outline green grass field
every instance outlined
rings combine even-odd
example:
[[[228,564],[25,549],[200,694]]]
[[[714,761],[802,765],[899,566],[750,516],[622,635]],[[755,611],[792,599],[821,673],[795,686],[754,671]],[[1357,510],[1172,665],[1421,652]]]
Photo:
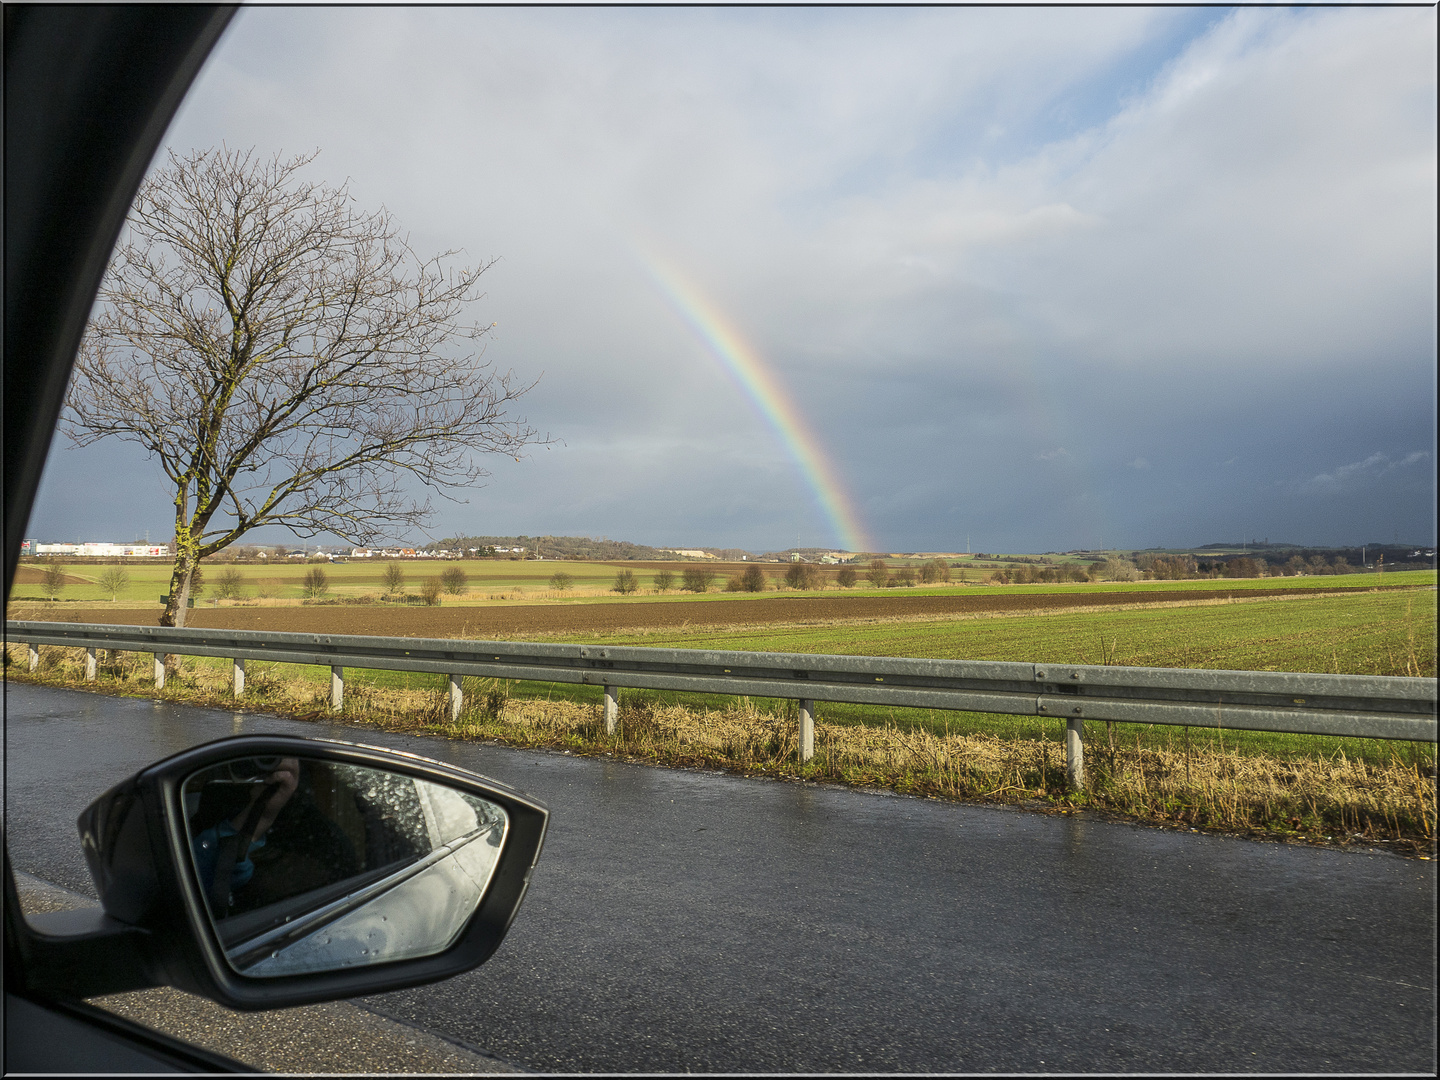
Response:
[[[573,577],[578,590],[610,587],[616,568],[599,563],[567,563],[547,561],[463,560],[453,562],[400,560],[398,564],[404,573],[406,590],[413,594],[427,577],[436,577],[449,566],[460,566],[471,580],[465,597],[444,597],[447,602],[484,602],[495,595],[552,593],[548,579],[561,569]],[[295,560],[270,565],[204,564],[206,587],[197,604],[212,604],[220,575],[232,567],[242,578],[241,597],[248,599],[301,599],[304,595],[302,580],[312,565]],[[382,593],[386,560],[354,560],[349,562],[318,564],[328,578],[331,596],[340,597]],[[123,565],[131,581],[116,597],[116,606],[159,606],[159,596],[169,590],[171,567],[167,564],[148,562]],[[60,594],[60,602],[110,602],[110,594],[99,586],[98,579],[107,566],[64,563],[67,577],[80,580],[66,585]],[[12,589],[13,600],[45,600],[38,582],[21,582]]]
[[[710,629],[606,636],[580,635],[564,638],[575,642],[734,650],[1250,670],[1310,671],[1349,674],[1435,676],[1436,592],[1424,588],[1394,592],[1260,598],[1253,601],[1137,610],[1096,610],[868,625],[790,626],[732,631]],[[1434,762],[1434,749],[1376,741],[1251,732],[1214,733],[1144,725],[1117,725],[1099,729],[1127,742],[1172,749],[1189,739],[1198,749],[1218,743],[1249,752],[1289,755],[1338,754],[1380,763],[1400,752]],[[990,734],[1006,738],[1061,740],[1064,724],[1036,717],[898,709],[820,702],[818,717],[835,724],[892,724],[940,733]],[[601,692],[597,687],[558,683],[508,683],[505,690],[513,696],[599,704]],[[351,686],[443,690],[442,676],[382,671],[350,671]],[[698,711],[722,709],[729,699],[721,695],[624,691],[621,700],[681,704]],[[313,681],[319,693],[329,676],[323,668],[252,664],[252,672],[268,670],[275,679]],[[779,713],[794,709],[791,701],[756,701],[763,710]],[[467,693],[483,692],[482,680],[467,680]]]
[[[585,642],[756,651],[1169,667],[1431,675],[1435,674],[1436,592],[1421,590],[1265,598],[1252,601],[1132,610],[1100,609],[872,625],[792,626],[738,630],[661,631],[612,637],[589,635],[572,639]]]
[[[482,605],[496,603],[686,603],[797,594],[791,590],[736,594],[723,592],[725,578],[738,564],[719,564],[713,591],[699,596],[674,590],[658,595],[653,585],[656,569],[635,569],[642,593],[623,598],[610,591],[620,564],[554,561],[460,560],[455,562],[399,561],[409,592],[414,593],[423,581],[454,565],[464,570],[470,582],[462,596],[443,595],[444,605]],[[974,580],[946,585],[891,589],[826,587],[826,594],[889,596],[943,595],[980,587],[1017,595],[1111,592],[1133,593],[1142,601],[1145,592],[1211,590],[1243,591],[1257,589],[1372,588],[1378,585],[1435,585],[1435,571],[1405,571],[1379,574],[1278,578],[1047,584],[992,586]],[[241,593],[245,599],[296,601],[304,596],[302,579],[311,566],[296,561],[269,566],[233,565],[242,578]],[[322,564],[333,599],[382,594],[385,560],[356,560],[344,563]],[[114,601],[116,607],[160,607],[159,596],[169,590],[170,567],[159,563],[125,564],[130,580]],[[69,582],[60,593],[56,609],[77,603],[111,603],[110,595],[97,583],[106,566],[64,563]],[[21,581],[12,588],[11,600],[48,602],[37,581]],[[227,566],[205,564],[206,589],[196,605],[215,604],[216,583]],[[555,591],[549,581],[557,571],[569,574],[575,581],[571,590]],[[783,575],[785,564],[761,564],[768,576]],[[677,581],[688,563],[675,563],[672,570]],[[25,570],[36,570],[35,564],[24,564]],[[970,571],[972,580],[984,576]]]

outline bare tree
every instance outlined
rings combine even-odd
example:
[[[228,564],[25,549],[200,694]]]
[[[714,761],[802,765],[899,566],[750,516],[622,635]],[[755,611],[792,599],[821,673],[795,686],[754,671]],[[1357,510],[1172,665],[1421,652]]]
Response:
[[[396,563],[392,562],[387,564],[382,576],[386,596],[399,595],[405,591],[405,571]]]
[[[245,579],[243,574],[237,569],[230,567],[223,571],[219,576],[216,587],[216,596],[221,599],[240,599]]]
[[[119,565],[109,565],[98,576],[97,582],[103,591],[109,593],[111,601],[115,602],[118,598],[118,593],[126,589],[130,582],[130,577],[125,568]]]
[[[302,537],[329,532],[356,544],[369,543],[422,523],[433,511],[429,499],[411,496],[412,485],[445,496],[488,475],[476,462],[476,453],[518,454],[537,434],[504,410],[530,387],[482,362],[474,343],[488,330],[464,319],[486,265],[447,269],[454,252],[420,258],[385,209],[367,215],[355,209],[347,188],[306,182],[297,174],[315,155],[260,160],[249,152],[212,149],[176,156],[144,182],[112,262],[77,361],[67,403],[66,432],[81,446],[112,436],[140,444],[158,461],[174,492],[175,546],[170,599],[160,623],[182,625],[196,562],[263,525],[283,525]]]
[[[804,590],[822,587],[823,580],[818,568],[812,564],[804,563],[792,563],[786,572],[785,577],[786,584],[795,589]]]
[[[638,580],[632,570],[628,569],[618,571],[611,589],[625,596],[636,592],[639,586]]]
[[[1133,581],[1139,577],[1139,573],[1135,565],[1128,560],[1116,555],[1110,555],[1106,560],[1101,569],[1101,576],[1108,581]]]
[[[675,576],[671,570],[662,570],[654,575],[653,582],[655,589],[662,593],[668,592],[674,586]]]
[[[41,589],[53,601],[57,600],[60,593],[67,583],[65,567],[59,563],[48,562],[42,573]]]
[[[304,594],[307,598],[317,599],[325,595],[329,590],[328,577],[321,566],[316,565],[307,570],[302,580],[302,587]]]
[[[697,593],[704,593],[708,590],[716,575],[714,571],[702,566],[689,566],[682,571],[682,588],[686,591]]]
[[[563,571],[556,571],[549,580],[552,589],[559,591],[566,591],[573,587],[574,579],[572,575]]]
[[[924,562],[919,571],[921,583],[928,584],[950,582],[950,568],[944,559],[937,558]]]
[[[463,568],[459,566],[450,566],[441,572],[440,581],[444,591],[453,595],[461,595],[468,589],[468,576]]]

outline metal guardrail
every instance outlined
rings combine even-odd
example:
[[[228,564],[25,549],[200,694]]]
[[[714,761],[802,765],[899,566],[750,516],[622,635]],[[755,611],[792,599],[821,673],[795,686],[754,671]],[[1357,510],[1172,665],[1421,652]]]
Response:
[[[87,678],[96,677],[95,649],[154,653],[156,686],[163,686],[166,654],[229,657],[234,663],[236,697],[243,696],[246,659],[328,666],[332,669],[331,708],[341,708],[345,667],[439,673],[450,676],[452,716],[463,706],[460,678],[470,676],[597,685],[604,688],[606,730],[614,731],[618,687],[799,699],[802,760],[813,754],[813,702],[822,701],[1050,717],[1067,722],[1067,768],[1072,784],[1083,784],[1083,721],[1095,720],[1431,742],[1437,742],[1437,680],[1428,678],[1181,669],[719,651],[614,646],[304,634],[259,631],[7,621],[7,640],[29,644],[32,671],[41,645],[87,648]]]

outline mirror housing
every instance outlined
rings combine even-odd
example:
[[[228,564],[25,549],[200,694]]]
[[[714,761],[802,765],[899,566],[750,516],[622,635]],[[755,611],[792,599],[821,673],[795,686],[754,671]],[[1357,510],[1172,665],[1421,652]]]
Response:
[[[183,752],[152,765],[98,797],[78,818],[83,850],[104,911],[78,911],[32,916],[17,945],[28,989],[79,998],[168,984],[238,1010],[270,1009],[376,993],[437,981],[474,968],[490,957],[502,941],[522,901],[543,842],[549,812],[542,804],[505,786],[462,769],[405,753],[356,744],[296,737],[256,735],[225,738]],[[231,966],[212,920],[193,859],[182,788],[188,778],[236,758],[294,757],[371,769],[444,786],[498,805],[508,817],[505,841],[478,907],[450,946],[437,954],[346,968],[266,977],[245,976]]]

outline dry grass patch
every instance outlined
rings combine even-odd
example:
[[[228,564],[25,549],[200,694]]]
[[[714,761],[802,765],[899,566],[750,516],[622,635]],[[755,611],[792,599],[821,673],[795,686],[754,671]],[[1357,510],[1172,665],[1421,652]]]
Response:
[[[624,693],[615,734],[606,734],[599,706],[574,701],[512,698],[504,682],[466,678],[466,708],[452,724],[446,693],[348,682],[343,713],[330,714],[326,686],[299,679],[280,679],[261,669],[248,675],[246,705],[302,719],[334,719],[364,727],[612,756],[670,766],[718,769],[746,774],[884,788],[911,795],[1068,808],[1085,807],[1149,821],[1311,842],[1381,842],[1427,857],[1434,849],[1436,802],[1433,750],[1396,743],[1390,762],[1380,764],[1344,757],[1240,753],[1209,741],[1192,748],[1188,733],[1175,750],[1124,742],[1114,725],[1090,724],[1087,742],[1088,789],[1083,793],[1067,792],[1062,746],[1048,739],[1006,738],[983,734],[937,734],[916,727],[815,723],[815,758],[800,765],[795,706],[765,712],[743,697],[724,708],[704,710],[659,701],[641,692]],[[149,654],[101,655],[99,690],[233,708],[227,668],[185,662],[160,693],[153,689]],[[11,646],[11,676],[50,685],[82,686],[84,650],[44,649],[38,673],[25,673],[24,647]]]

